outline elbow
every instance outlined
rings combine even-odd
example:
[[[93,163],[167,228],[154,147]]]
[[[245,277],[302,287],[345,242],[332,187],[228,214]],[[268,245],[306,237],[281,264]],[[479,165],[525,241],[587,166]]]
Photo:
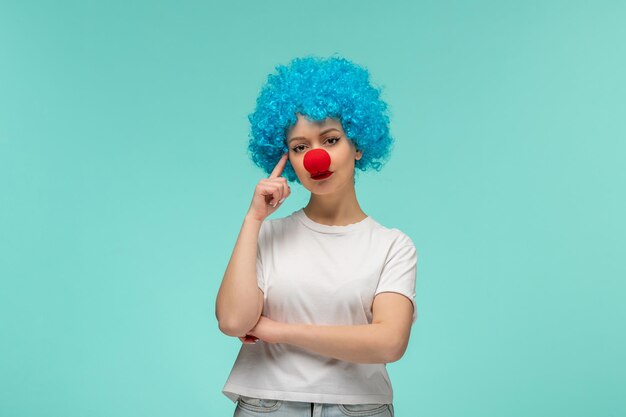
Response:
[[[244,336],[253,328],[254,328],[259,320],[262,313],[263,304],[263,298],[259,298],[256,311],[252,311],[253,308],[242,308],[241,303],[230,308],[227,308],[220,302],[219,297],[216,303],[216,308],[215,312],[218,323],[219,330],[226,335],[234,337],[240,337]],[[244,303],[244,305],[248,305],[248,303]]]
[[[249,326],[241,320],[231,314],[225,313],[218,313],[218,309],[216,307],[216,318],[218,323],[218,327],[220,331],[224,334],[229,336],[236,337],[244,336],[253,326]]]
[[[401,340],[397,341],[386,349],[386,354],[385,363],[392,363],[397,361],[401,359],[406,351],[408,343],[408,341]]]
[[[244,336],[247,332],[244,326],[241,326],[240,324],[232,322],[218,321],[219,330],[226,335],[234,337],[239,337]]]
[[[222,316],[225,316],[219,313],[219,308],[217,303],[216,308],[215,315],[218,323],[218,327],[221,332],[226,335],[230,336],[234,336],[237,331],[237,327],[233,320],[228,320]]]
[[[232,325],[218,320],[218,326],[220,331],[224,334],[230,336],[234,336],[234,330],[236,328]]]
[[[387,356],[385,360],[385,363],[392,363],[398,361],[403,355],[403,353],[399,353],[395,351],[390,351]]]
[[[232,321],[230,322],[224,320],[222,321],[218,321],[218,325],[221,332],[229,336],[236,337],[244,337],[256,324],[256,320],[254,324],[250,325],[249,324]]]

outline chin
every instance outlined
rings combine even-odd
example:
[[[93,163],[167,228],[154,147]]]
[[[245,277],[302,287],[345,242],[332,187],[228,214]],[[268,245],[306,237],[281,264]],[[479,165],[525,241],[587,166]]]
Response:
[[[322,195],[331,194],[337,191],[339,187],[338,185],[337,178],[335,178],[331,181],[316,181],[307,176],[306,182],[303,182],[302,179],[300,180],[303,186],[309,191],[314,194],[318,195]]]

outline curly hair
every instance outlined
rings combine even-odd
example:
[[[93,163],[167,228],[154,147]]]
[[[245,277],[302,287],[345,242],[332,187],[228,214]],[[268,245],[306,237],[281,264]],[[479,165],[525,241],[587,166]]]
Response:
[[[329,117],[339,120],[347,137],[355,144],[357,150],[363,150],[362,158],[355,160],[355,169],[365,171],[371,168],[379,172],[389,155],[394,142],[389,132],[389,117],[387,113],[387,105],[380,97],[381,89],[375,87],[370,83],[368,70],[342,57],[319,58],[312,55],[293,59],[287,66],[279,65],[275,67],[277,73],[269,75],[257,98],[255,111],[248,116],[251,126],[249,137],[248,152],[253,162],[269,174],[283,154],[288,151],[286,136],[287,130],[297,122],[297,112],[311,120],[318,121]],[[301,183],[288,160],[282,173],[288,180]]]

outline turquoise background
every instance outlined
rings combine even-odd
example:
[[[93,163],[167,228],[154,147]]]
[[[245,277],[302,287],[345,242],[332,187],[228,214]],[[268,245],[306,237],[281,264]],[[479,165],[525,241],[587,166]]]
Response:
[[[296,56],[339,54],[368,68],[389,104],[396,147],[390,160],[380,173],[364,173],[357,178],[357,196],[365,212],[386,226],[400,228],[414,240],[419,253],[417,291],[418,316],[405,357],[387,366],[393,383],[396,417],[623,416],[626,412],[624,396],[626,212],[625,1],[447,1],[385,2],[339,1],[300,2],[0,1],[0,414],[4,416],[230,416],[235,406],[220,392],[242,343],[219,332],[214,312],[215,297],[255,186],[264,175],[246,156],[248,116],[267,74]],[[298,185],[274,217],[284,217],[307,204],[309,193]]]

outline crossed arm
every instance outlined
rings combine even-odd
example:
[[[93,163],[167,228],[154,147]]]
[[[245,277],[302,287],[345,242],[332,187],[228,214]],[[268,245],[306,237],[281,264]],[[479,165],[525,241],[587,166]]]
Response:
[[[413,306],[410,300],[402,294],[391,292],[384,292],[378,294],[374,299],[372,311],[373,315],[372,324],[335,326],[327,325],[317,325],[277,322],[261,315],[257,324],[247,334],[252,335],[268,343],[284,343],[291,344],[322,355],[342,360],[359,363],[387,363],[397,361],[403,356],[408,344],[412,322]]]

